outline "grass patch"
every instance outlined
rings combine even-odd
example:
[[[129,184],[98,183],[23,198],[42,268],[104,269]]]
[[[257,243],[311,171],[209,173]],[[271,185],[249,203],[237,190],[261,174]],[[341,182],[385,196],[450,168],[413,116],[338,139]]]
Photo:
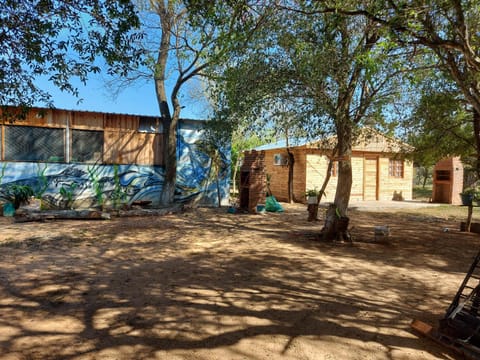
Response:
[[[424,189],[422,186],[414,186],[413,189],[413,199],[420,200],[428,201],[431,199],[432,195],[432,185],[426,185]]]
[[[416,216],[428,218],[433,218],[431,217],[461,222],[462,221],[466,221],[468,213],[468,209],[466,206],[450,205],[446,204],[444,205],[434,206],[422,208],[414,209],[402,209],[397,212],[397,214],[412,216]],[[480,208],[474,208],[472,217],[472,221],[476,222],[480,222]]]

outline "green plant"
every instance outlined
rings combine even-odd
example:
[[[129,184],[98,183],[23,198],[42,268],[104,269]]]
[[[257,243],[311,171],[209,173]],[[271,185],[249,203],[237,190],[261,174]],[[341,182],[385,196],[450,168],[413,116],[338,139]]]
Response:
[[[39,199],[41,199],[43,195],[48,187],[48,183],[47,178],[45,174],[46,171],[48,166],[46,163],[43,169],[40,168],[40,164],[37,164],[38,168],[37,175],[38,173],[39,183],[39,187],[36,189],[35,193],[35,197]]]
[[[66,187],[61,186],[60,191],[60,193],[62,197],[65,201],[65,207],[69,209],[72,207],[73,202],[73,198],[74,192],[77,186],[77,184],[76,183],[72,183]]]
[[[305,196],[308,197],[313,196],[311,197],[316,196],[318,197],[321,193],[321,190],[319,190],[315,187],[314,189],[307,189],[305,193]]]
[[[89,174],[89,178],[92,184],[92,185],[98,205],[103,206],[104,201],[103,188],[103,184],[100,180],[100,178],[98,174],[99,168],[97,167],[88,167],[87,170]]]
[[[18,209],[21,205],[28,204],[31,198],[34,194],[32,187],[28,185],[7,185],[3,191],[1,197],[13,204],[15,209]]]
[[[464,189],[460,194],[463,195],[467,195],[476,196],[474,195],[478,193],[478,190],[475,188],[468,188]]]
[[[7,165],[7,163],[4,163],[0,172],[0,185],[2,182],[2,180],[5,174],[5,170]]]
[[[118,173],[119,169],[118,165],[115,164],[113,168],[114,170],[114,189],[111,195],[111,198],[113,202],[113,205],[114,209],[118,209],[125,201],[127,197],[126,193],[123,189],[120,183],[120,178]]]

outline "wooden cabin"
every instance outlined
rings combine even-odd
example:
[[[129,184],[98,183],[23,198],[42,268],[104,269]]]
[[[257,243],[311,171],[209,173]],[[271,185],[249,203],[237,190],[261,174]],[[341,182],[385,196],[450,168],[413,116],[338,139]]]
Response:
[[[103,197],[103,201],[109,201],[114,196],[122,196],[124,203],[142,202],[157,205],[162,190],[164,169],[162,119],[158,117],[56,109],[34,108],[25,112],[17,108],[5,107],[0,117],[0,198],[2,186],[20,184],[32,186],[37,194],[51,207],[62,207],[61,188],[68,189],[74,192],[77,207],[88,207]],[[210,159],[195,144],[202,137],[205,121],[181,119],[177,131],[177,185],[175,197],[178,201],[189,201],[201,197],[204,203],[216,203],[216,183],[210,179]],[[223,164],[220,175],[222,202],[228,204],[229,190],[229,144],[222,151]]]
[[[361,136],[353,146],[351,159],[353,179],[350,201],[381,200],[412,200],[413,162],[404,158],[405,153],[411,151],[411,147],[397,140],[393,139],[373,130],[368,130]],[[331,153],[331,141],[322,142],[318,141],[308,141],[299,139],[290,142],[289,150],[294,155],[293,184],[294,193],[293,197],[295,202],[306,202],[305,192],[310,189],[320,189],[325,178]],[[285,140],[259,147],[254,150],[264,158],[265,171],[270,177],[269,186],[272,193],[279,201],[288,201],[288,174],[289,168],[288,155]],[[321,201],[332,202],[334,199],[338,174],[338,161],[334,160],[330,180],[326,190],[326,195]]]

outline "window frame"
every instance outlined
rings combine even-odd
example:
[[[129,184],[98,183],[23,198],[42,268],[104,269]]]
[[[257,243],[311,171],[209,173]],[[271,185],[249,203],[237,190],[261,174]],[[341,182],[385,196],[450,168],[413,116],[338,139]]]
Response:
[[[8,125],[4,124],[2,127],[2,152],[1,154],[3,161],[14,162],[46,162],[65,163],[67,154],[66,149],[66,129],[59,127],[49,127],[26,125]],[[37,146],[46,146],[41,144],[35,144],[35,139],[39,138],[35,136],[28,136],[26,137],[30,142],[23,144],[28,146],[28,152],[11,151],[14,157],[10,157],[10,153],[6,153],[13,146],[7,146],[8,133],[12,128],[23,129],[29,129],[34,132],[36,129],[40,131],[55,131],[59,134],[44,136],[49,139],[53,138],[56,139],[61,138],[62,140],[61,146],[57,144],[58,149],[53,146],[49,149],[53,149],[52,154],[56,150],[60,150],[60,146],[62,149],[61,153],[32,159],[22,158],[18,155],[22,155],[29,153],[38,154],[32,151]],[[51,141],[45,141],[45,144],[55,144]],[[18,138],[14,141],[18,144]],[[42,152],[41,155],[48,154]],[[62,136],[58,136],[61,132]]]
[[[389,177],[394,178],[404,178],[404,171],[405,167],[404,163],[404,159],[394,159],[390,158],[389,161]]]
[[[95,130],[79,129],[73,128],[69,130],[70,142],[70,154],[69,162],[83,164],[104,164],[104,149],[105,145],[104,136],[104,130]],[[100,154],[99,158],[94,159],[86,161],[82,161],[75,158],[74,145],[75,141],[74,140],[74,132],[85,133],[97,133],[101,138],[101,147]]]

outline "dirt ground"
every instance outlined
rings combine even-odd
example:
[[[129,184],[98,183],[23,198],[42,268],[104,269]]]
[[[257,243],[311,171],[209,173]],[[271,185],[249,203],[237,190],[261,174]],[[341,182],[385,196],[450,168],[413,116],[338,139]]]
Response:
[[[434,324],[443,316],[479,247],[479,235],[459,233],[457,222],[418,215],[397,215],[393,209],[386,212],[350,211],[353,245],[317,241],[315,235],[322,226],[322,222],[308,223],[305,205],[288,205],[284,214],[250,215],[228,214],[225,209],[199,209],[161,217],[115,218],[109,221],[61,221],[17,224],[8,218],[0,218],[0,359],[252,359],[456,359],[460,356],[413,332],[409,326],[413,318]],[[387,243],[372,243],[375,225],[390,225],[392,234]]]

